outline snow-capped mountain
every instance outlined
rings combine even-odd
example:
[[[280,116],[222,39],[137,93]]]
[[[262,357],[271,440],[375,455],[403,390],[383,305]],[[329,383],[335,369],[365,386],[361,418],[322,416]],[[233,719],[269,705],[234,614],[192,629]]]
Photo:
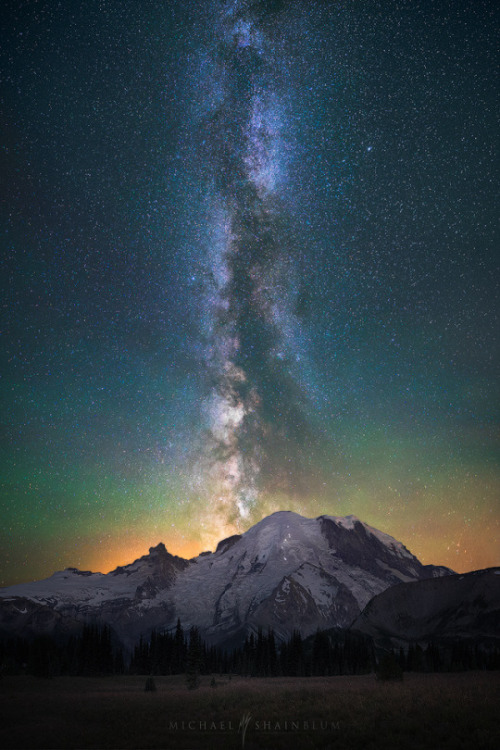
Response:
[[[206,552],[189,561],[170,555],[162,544],[150,549],[148,555],[106,574],[83,572],[70,567],[44,580],[0,589],[0,631],[27,634],[38,632],[69,632],[82,622],[97,621],[108,623],[125,645],[132,645],[142,633],[147,636],[151,630],[173,628],[179,616],[184,627],[197,626],[206,640],[216,644],[238,642],[249,629],[273,627],[278,637],[287,637],[297,628],[306,636],[319,628],[348,627],[371,599],[395,584],[451,574],[448,568],[422,565],[401,543],[352,516],[342,517],[321,516],[313,520],[285,510],[266,517],[246,532],[221,541],[214,553]]]
[[[500,640],[500,568],[496,567],[463,574],[456,574],[433,580],[423,580],[394,586],[373,598],[353,624],[352,628],[374,637],[375,642],[383,646],[397,646],[404,642],[425,642],[447,639],[453,640],[474,639],[485,642],[495,639]]]

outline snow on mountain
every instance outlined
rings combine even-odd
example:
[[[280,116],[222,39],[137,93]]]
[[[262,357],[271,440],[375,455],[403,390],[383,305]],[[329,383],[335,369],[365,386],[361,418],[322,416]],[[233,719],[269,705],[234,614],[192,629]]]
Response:
[[[22,596],[33,600],[50,604],[63,601],[86,606],[100,606],[103,602],[120,598],[131,599],[140,599],[145,597],[146,593],[150,595],[168,587],[175,579],[177,572],[185,568],[189,563],[181,558],[171,556],[161,542],[157,547],[150,548],[149,554],[124,567],[119,567],[108,574],[96,573],[70,568],[55,573],[49,578],[31,583],[14,585],[0,590],[0,597],[8,597]]]
[[[214,553],[203,553],[189,561],[170,555],[162,544],[150,549],[149,553],[133,563],[106,574],[83,572],[70,568],[42,581],[0,589],[0,629],[9,632],[27,627],[26,602],[36,603],[54,614],[49,620],[55,632],[74,622],[97,620],[109,623],[123,642],[130,645],[142,634],[146,635],[154,628],[172,628],[179,616],[185,627],[198,626],[205,638],[214,643],[236,642],[250,629],[273,627],[279,637],[288,637],[295,628],[307,635],[318,628],[347,627],[373,597],[396,583],[449,574],[448,569],[422,565],[400,542],[362,522],[354,516],[340,517],[324,516],[308,519],[290,511],[282,511],[265,518],[244,533],[221,541]]]

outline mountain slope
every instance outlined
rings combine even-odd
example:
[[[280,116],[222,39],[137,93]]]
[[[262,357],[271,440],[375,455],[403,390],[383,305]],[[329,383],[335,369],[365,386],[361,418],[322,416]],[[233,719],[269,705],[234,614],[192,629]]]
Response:
[[[372,599],[353,624],[352,628],[371,636],[381,644],[393,645],[401,641],[424,642],[437,639],[461,639],[465,638],[484,639],[500,638],[500,568],[491,568],[465,574],[401,584],[390,588]]]
[[[58,615],[52,618],[54,632],[60,632],[71,622],[98,621],[109,623],[123,643],[130,645],[142,634],[147,636],[152,628],[172,628],[179,616],[185,627],[197,626],[204,637],[213,643],[237,642],[250,629],[274,627],[278,637],[286,638],[296,628],[306,635],[320,628],[348,626],[372,598],[394,584],[450,574],[449,569],[422,565],[400,542],[351,516],[344,518],[325,516],[309,519],[285,510],[265,518],[246,532],[221,541],[214,553],[204,553],[189,561],[170,555],[162,544],[150,549],[149,554],[106,575],[67,569],[45,580],[0,590],[0,631],[16,632],[26,627],[23,601],[35,602]]]

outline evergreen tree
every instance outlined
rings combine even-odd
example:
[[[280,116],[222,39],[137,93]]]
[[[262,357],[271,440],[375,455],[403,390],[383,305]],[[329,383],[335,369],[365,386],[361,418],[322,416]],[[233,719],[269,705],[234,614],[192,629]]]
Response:
[[[201,668],[201,639],[197,628],[193,626],[190,631],[187,655],[186,681],[188,689],[196,689],[199,685],[199,676]]]
[[[331,674],[330,653],[331,652],[329,640],[327,634],[322,631],[318,630],[315,635],[313,644],[312,667],[312,675],[326,675]]]
[[[53,640],[47,636],[37,636],[31,644],[28,665],[28,671],[38,677],[51,678],[60,673],[60,661],[57,647]]]
[[[172,657],[172,674],[178,674],[186,670],[186,647],[184,635],[180,620],[178,618],[175,632]]]
[[[269,665],[269,669],[268,673],[272,676],[277,676],[278,672],[278,662],[276,644],[275,639],[274,632],[271,628],[268,632],[268,645]]]
[[[291,676],[303,676],[305,673],[305,664],[302,639],[300,632],[295,630],[292,635],[290,640],[287,645],[287,653],[285,669],[287,674]]]

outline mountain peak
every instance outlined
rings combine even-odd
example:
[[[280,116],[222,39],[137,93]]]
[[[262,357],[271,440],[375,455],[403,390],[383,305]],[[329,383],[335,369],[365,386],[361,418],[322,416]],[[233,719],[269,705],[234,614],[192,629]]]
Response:
[[[169,554],[163,542],[160,542],[157,546],[149,548],[149,553],[150,555],[155,553],[160,554]]]

